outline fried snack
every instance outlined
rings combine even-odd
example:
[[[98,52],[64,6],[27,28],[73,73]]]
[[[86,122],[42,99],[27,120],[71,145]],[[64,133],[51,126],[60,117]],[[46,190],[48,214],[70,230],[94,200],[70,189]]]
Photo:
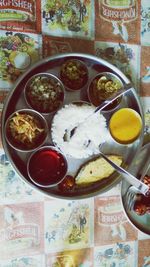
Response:
[[[90,162],[89,162],[82,167],[75,178],[75,181],[77,185],[81,185],[93,183],[101,180],[105,178],[107,178],[115,171],[113,167],[104,159],[100,157]],[[122,164],[122,158],[121,156],[113,155],[109,155],[108,158],[110,159],[119,166]]]

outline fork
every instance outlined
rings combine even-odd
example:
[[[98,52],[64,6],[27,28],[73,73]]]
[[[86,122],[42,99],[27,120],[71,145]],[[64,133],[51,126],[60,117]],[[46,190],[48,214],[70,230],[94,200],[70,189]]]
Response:
[[[140,180],[124,169],[116,164],[112,161],[104,154],[100,151],[100,155],[120,174],[122,175],[122,177],[126,179],[131,185],[128,189],[125,195],[126,202],[126,206],[128,210],[132,210],[134,206],[135,201],[139,199],[140,201],[141,197],[141,194],[145,196],[149,196],[150,193],[149,186],[144,183]],[[142,173],[142,177],[144,177],[146,173],[148,168],[149,168],[149,164],[147,164],[146,168],[144,168],[144,172]],[[148,163],[150,162],[150,158],[148,161]]]
[[[141,194],[142,192],[137,189],[133,184],[131,187],[130,185],[125,194],[126,206],[128,210],[132,210],[134,206],[135,202],[136,201],[141,199]],[[149,157],[144,167],[139,181],[143,179],[147,173],[150,166],[150,159]],[[150,196],[150,188],[148,185],[149,190],[146,192],[145,196]]]

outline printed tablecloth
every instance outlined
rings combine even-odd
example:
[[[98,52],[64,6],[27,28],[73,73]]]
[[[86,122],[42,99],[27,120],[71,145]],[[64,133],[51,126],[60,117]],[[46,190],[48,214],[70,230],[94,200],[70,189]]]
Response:
[[[150,267],[150,241],[149,237],[136,229],[128,220],[121,205],[120,196],[120,184],[106,193],[93,198],[81,200],[63,200],[48,198],[34,190],[26,184],[22,182],[8,160],[1,144],[0,149],[0,267],[120,267]],[[43,58],[60,53],[77,52],[92,54],[107,60],[122,70],[133,83],[141,97],[145,115],[145,133],[144,144],[150,141],[150,130],[150,1],[146,0],[137,1],[133,0],[45,0],[0,0],[0,107],[2,112],[4,100],[17,78],[33,64]]]

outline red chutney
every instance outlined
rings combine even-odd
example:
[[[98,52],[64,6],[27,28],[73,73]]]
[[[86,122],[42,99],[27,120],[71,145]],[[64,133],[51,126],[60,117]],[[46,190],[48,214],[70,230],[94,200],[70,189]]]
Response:
[[[42,186],[51,186],[60,182],[65,175],[67,170],[67,164],[66,160],[61,153],[60,153],[56,150],[49,148],[47,149],[37,151],[32,157],[31,157],[28,168],[31,179],[37,184],[41,185]]]

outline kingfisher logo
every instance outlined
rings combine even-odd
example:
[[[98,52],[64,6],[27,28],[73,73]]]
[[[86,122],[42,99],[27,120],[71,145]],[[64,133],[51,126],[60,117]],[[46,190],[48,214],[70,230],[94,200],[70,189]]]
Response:
[[[25,11],[31,13],[33,13],[33,2],[31,1],[14,0],[13,0],[0,0],[0,5],[1,9],[9,8],[9,9],[13,8],[11,9],[19,8],[20,11]]]
[[[25,21],[31,18],[33,20],[35,16],[35,2],[32,0],[25,1],[21,0],[0,0],[0,21],[7,21],[14,20],[21,21]]]
[[[100,0],[99,3],[100,16],[104,19],[110,21],[118,21],[123,20],[121,21],[127,22],[135,20],[137,17],[137,5],[136,1],[113,1],[113,5],[112,6],[112,1]],[[115,4],[114,2],[115,2],[117,3]]]
[[[98,217],[98,224],[100,225],[102,224],[106,226],[109,226],[113,224],[117,224],[122,221],[125,221],[125,217],[122,211],[114,213],[107,213],[99,212]]]
[[[35,224],[22,224],[24,225],[19,225],[15,226],[12,228],[7,228],[3,230],[0,231],[0,242],[5,241],[15,240],[20,239],[24,239],[29,238],[33,240],[35,244],[39,244],[39,237],[40,235],[39,226]]]

